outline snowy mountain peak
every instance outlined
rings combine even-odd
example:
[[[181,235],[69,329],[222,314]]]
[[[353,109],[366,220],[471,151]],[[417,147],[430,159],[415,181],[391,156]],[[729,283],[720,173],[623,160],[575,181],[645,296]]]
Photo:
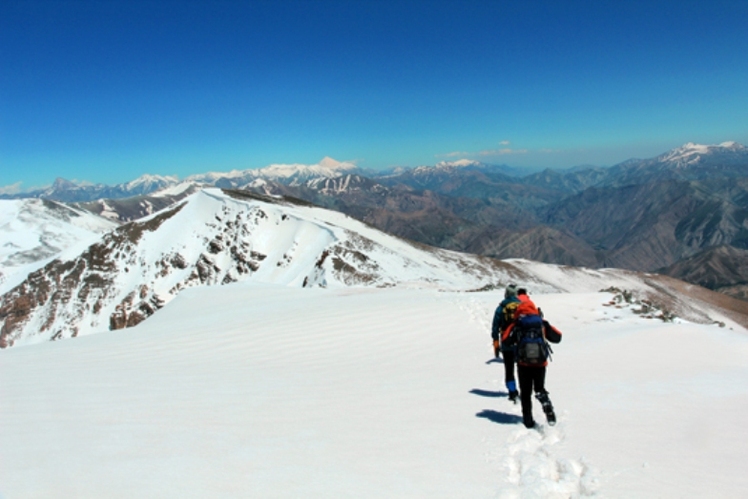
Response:
[[[472,167],[479,167],[484,165],[477,161],[465,159],[455,161],[445,161],[439,162],[434,165],[424,165],[415,167],[412,171],[413,173],[418,175],[431,174],[435,172],[440,173],[447,173],[452,172],[457,169]]]
[[[603,185],[641,185],[647,183],[657,183],[670,180],[687,181],[695,181],[718,178],[745,178],[746,163],[748,165],[748,148],[734,141],[729,141],[718,144],[708,145],[690,142],[663,154],[649,159],[632,159],[611,167],[606,173],[607,178],[603,181]]]
[[[125,184],[126,189],[134,191],[137,190],[156,190],[165,188],[179,183],[178,178],[173,176],[165,176],[148,174],[144,174],[136,179]]]
[[[79,186],[73,182],[63,178],[59,177],[55,179],[55,180],[50,189],[54,190],[73,189]]]
[[[310,179],[319,178],[337,178],[357,169],[355,164],[348,162],[341,162],[326,156],[317,164],[310,165],[304,164],[272,164],[258,169],[234,170],[226,173],[212,172],[200,175],[194,175],[187,178],[188,181],[210,185],[222,188],[240,189],[252,185],[256,185],[258,180],[270,180],[293,185],[302,183]]]
[[[444,161],[440,162],[435,165],[438,168],[460,168],[472,166],[479,166],[482,164],[479,162],[474,160],[464,159],[454,161]]]
[[[296,164],[275,164],[253,171],[258,176],[273,179],[289,179],[294,178],[303,179],[307,179],[315,177],[324,177],[331,178],[340,176],[345,173],[356,169],[356,164],[345,162],[340,162],[329,157],[325,157],[319,163],[314,165]]]
[[[706,145],[689,142],[678,148],[672,150],[661,157],[663,162],[682,163],[686,164],[698,161],[700,156],[723,152],[735,152],[744,153],[748,150],[745,146],[733,141],[728,141],[717,145]]]
[[[336,160],[327,156],[318,163],[321,168],[327,169],[332,171],[337,170],[348,170],[355,166],[350,163],[342,162]]]

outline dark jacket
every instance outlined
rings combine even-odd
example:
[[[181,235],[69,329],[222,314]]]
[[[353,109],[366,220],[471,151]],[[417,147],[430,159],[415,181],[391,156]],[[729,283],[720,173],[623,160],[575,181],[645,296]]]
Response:
[[[512,296],[504,299],[497,307],[493,318],[491,334],[493,340],[498,340],[503,332],[512,322],[505,320],[503,312],[507,304],[514,302],[518,303],[521,301],[516,296]]]

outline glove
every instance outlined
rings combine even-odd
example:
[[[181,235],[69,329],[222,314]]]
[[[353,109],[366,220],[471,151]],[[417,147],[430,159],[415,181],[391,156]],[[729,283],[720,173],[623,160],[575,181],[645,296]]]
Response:
[[[495,356],[495,358],[499,358],[500,356],[500,344],[498,339],[493,341],[493,345]]]

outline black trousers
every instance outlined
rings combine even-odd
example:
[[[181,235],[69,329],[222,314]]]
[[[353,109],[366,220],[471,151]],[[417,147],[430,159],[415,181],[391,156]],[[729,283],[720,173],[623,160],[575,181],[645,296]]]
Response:
[[[515,381],[514,368],[515,370],[515,354],[513,350],[502,350],[502,357],[505,370],[505,382]]]
[[[527,428],[534,426],[534,420],[532,414],[532,400],[533,392],[538,393],[545,393],[545,383],[546,367],[531,367],[520,365],[517,366],[519,382],[519,387],[522,410],[523,422]]]

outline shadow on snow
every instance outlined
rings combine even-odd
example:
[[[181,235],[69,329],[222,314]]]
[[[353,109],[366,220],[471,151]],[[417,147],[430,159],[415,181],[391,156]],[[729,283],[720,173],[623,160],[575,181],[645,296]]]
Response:
[[[487,419],[492,422],[500,424],[517,424],[522,423],[522,417],[517,415],[487,409],[476,414],[476,417]],[[508,393],[503,391],[492,391],[480,389],[472,389],[469,393],[484,397],[495,398],[508,397]]]
[[[522,417],[517,415],[505,413],[493,410],[484,410],[476,414],[476,417],[487,419],[492,422],[500,424],[518,424],[522,423]]]
[[[491,391],[479,389],[471,389],[470,393],[481,396],[486,397],[493,398],[508,397],[508,392],[500,391]]]

